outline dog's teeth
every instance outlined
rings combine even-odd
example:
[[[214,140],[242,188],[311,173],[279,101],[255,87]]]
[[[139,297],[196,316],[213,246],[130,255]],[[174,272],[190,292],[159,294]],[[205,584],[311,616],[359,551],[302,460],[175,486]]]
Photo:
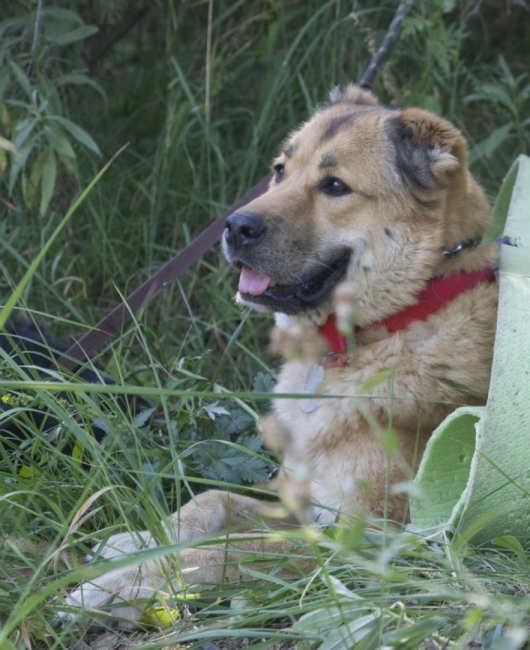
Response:
[[[269,285],[269,288],[273,288],[277,285],[276,281],[272,280],[271,281]]]

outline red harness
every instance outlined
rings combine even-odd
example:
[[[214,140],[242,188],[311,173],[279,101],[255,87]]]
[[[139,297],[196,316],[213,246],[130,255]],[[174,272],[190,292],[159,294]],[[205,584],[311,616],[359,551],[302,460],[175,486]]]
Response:
[[[404,329],[414,321],[424,321],[431,315],[437,312],[459,295],[481,283],[495,281],[495,274],[492,268],[488,267],[479,271],[471,272],[460,271],[451,275],[430,280],[425,289],[420,292],[417,298],[417,302],[401,311],[377,322],[356,329],[357,332],[369,329],[384,327],[390,334]],[[320,332],[327,342],[330,352],[337,353],[347,353],[347,339],[336,327],[336,317],[333,312],[320,328]]]

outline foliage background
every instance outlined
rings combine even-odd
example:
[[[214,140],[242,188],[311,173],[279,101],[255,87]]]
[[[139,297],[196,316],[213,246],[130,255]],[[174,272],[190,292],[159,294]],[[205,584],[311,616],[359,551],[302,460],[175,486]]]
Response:
[[[165,2],[79,1],[75,3],[19,2],[2,2],[0,109],[2,143],[0,151],[3,290],[6,294],[66,211],[72,199],[103,164],[125,146],[102,183],[90,195],[52,251],[49,260],[25,297],[30,308],[90,324],[138,284],[264,174],[280,140],[326,96],[332,84],[358,79],[390,22],[396,3],[328,2]],[[492,198],[515,153],[528,150],[530,83],[528,76],[528,12],[524,2],[437,1],[416,3],[398,42],[376,80],[375,89],[382,101],[396,106],[419,105],[437,111],[457,123],[470,139],[474,170]],[[214,274],[206,262],[182,281],[187,300],[175,289],[150,308],[146,323],[173,355],[185,338],[187,353],[219,347],[214,327],[187,333],[191,305],[194,316],[209,321],[222,319],[222,330],[232,329],[238,313],[214,314],[217,301],[204,298],[233,289],[224,282],[226,270]],[[216,254],[206,258],[217,270]]]
[[[331,85],[359,78],[384,34],[398,3],[393,0],[196,0],[3,0],[0,11],[0,294],[5,303],[70,206],[105,163],[119,152],[105,176],[89,193],[45,256],[19,301],[19,309],[51,323],[53,330],[67,340],[90,326],[192,238],[265,173],[282,137],[326,97]],[[2,451],[2,526],[6,541],[0,566],[12,568],[15,556],[23,572],[4,571],[0,610],[10,614],[14,593],[22,604],[26,594],[47,584],[50,556],[18,545],[18,540],[36,535],[56,550],[89,493],[113,484],[126,486],[102,496],[102,508],[75,531],[84,539],[102,526],[153,526],[154,519],[190,496],[189,477],[199,490],[208,485],[249,483],[264,477],[272,461],[262,451],[254,434],[254,420],[267,404],[248,391],[253,385],[258,396],[271,391],[274,363],[265,352],[269,319],[240,313],[232,302],[235,279],[215,249],[147,308],[100,359],[119,386],[125,383],[150,403],[125,419],[111,390],[110,404],[77,393],[76,417],[116,434],[102,446],[96,446],[79,423],[69,424],[69,434],[97,459],[88,467],[57,452],[46,437]],[[375,90],[382,102],[395,106],[420,105],[453,120],[469,139],[473,170],[493,200],[512,159],[530,148],[530,7],[522,0],[417,0],[392,52],[376,79]],[[440,624],[452,642],[473,629],[486,647],[510,647],[507,630],[519,630],[527,612],[503,601],[463,605],[457,588],[452,618]],[[71,647],[51,630],[45,596],[23,615],[26,625],[13,618],[1,642],[24,648],[28,639],[44,647]],[[420,553],[422,563],[453,576],[455,556],[445,565],[431,548]],[[498,592],[526,592],[528,581],[524,570],[517,583],[489,577]],[[70,423],[72,407],[41,391],[38,396]],[[406,612],[414,622],[429,621],[428,607]],[[316,623],[296,632],[315,636],[320,628]],[[419,647],[400,636],[394,647]],[[232,401],[219,401],[220,390],[232,391]],[[390,619],[382,615],[374,622],[383,630]],[[462,578],[463,591],[479,588]]]

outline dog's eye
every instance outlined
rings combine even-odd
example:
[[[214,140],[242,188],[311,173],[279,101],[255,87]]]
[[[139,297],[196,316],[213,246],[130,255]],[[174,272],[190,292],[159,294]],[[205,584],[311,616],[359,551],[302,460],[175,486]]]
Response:
[[[327,194],[331,196],[342,196],[351,193],[351,188],[338,178],[334,177],[327,177],[320,182],[319,186],[322,191]]]
[[[282,179],[284,175],[285,167],[284,163],[277,163],[273,168],[275,173],[274,175],[274,179],[276,183],[279,183]]]

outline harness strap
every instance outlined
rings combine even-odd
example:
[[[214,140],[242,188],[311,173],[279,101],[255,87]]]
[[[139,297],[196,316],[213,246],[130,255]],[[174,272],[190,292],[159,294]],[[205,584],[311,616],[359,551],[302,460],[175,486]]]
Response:
[[[84,359],[90,357],[96,351],[101,348],[110,340],[118,335],[124,327],[130,323],[134,314],[147,304],[161,291],[174,281],[186,270],[216,244],[223,231],[226,217],[234,211],[250,202],[265,192],[270,180],[270,175],[266,175],[242,197],[203,231],[179,253],[162,266],[155,274],[148,279],[125,300],[112,309],[98,324],[75,341],[58,361],[60,365],[72,370]]]

